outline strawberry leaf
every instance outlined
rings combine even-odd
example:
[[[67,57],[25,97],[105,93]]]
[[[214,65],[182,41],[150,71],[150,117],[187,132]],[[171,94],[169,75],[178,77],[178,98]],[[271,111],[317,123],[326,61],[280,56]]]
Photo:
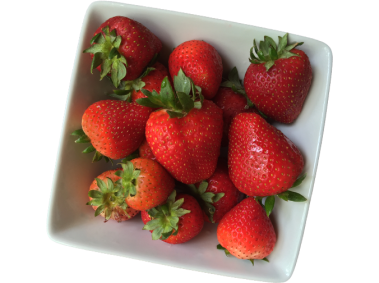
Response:
[[[90,70],[91,74],[93,74],[93,69],[95,69],[99,66],[100,66],[102,62],[102,58],[101,53],[95,53],[95,54],[92,61],[91,65],[91,69]]]
[[[294,183],[291,188],[294,188],[300,185],[306,177],[306,174],[302,175],[294,182]]]
[[[188,113],[190,110],[194,108],[194,103],[192,99],[191,99],[189,95],[183,92],[177,92],[177,95],[182,106],[184,112]]]
[[[303,202],[307,200],[305,197],[298,193],[290,191],[285,191],[285,192],[278,194],[278,198],[279,197],[284,200],[287,201],[299,202]]]
[[[216,194],[213,198],[213,202],[216,202],[220,200],[225,194],[226,193],[220,193]]]
[[[96,150],[91,144],[90,146],[83,150],[82,153],[90,153]]]
[[[265,201],[265,205],[264,206],[267,216],[268,217],[269,217],[274,207],[275,201],[275,196],[268,196]]]
[[[141,105],[144,106],[152,108],[161,108],[161,106],[156,104],[152,102],[151,101],[149,98],[139,98],[141,99],[137,99],[136,102]]]
[[[191,90],[191,80],[187,77],[185,75],[181,67],[177,75],[175,76],[174,77],[174,87],[176,91],[177,92],[181,92],[187,94],[185,95],[189,95]]]
[[[101,191],[95,190],[91,190],[88,192],[88,196],[92,198],[99,198],[103,196],[103,193]]]
[[[277,47],[277,46],[275,42],[272,38],[268,36],[264,36],[264,39],[268,46],[269,46],[271,45],[275,50]]]
[[[104,211],[105,207],[104,205],[100,205],[100,207],[99,205],[95,212],[95,217],[99,215]]]

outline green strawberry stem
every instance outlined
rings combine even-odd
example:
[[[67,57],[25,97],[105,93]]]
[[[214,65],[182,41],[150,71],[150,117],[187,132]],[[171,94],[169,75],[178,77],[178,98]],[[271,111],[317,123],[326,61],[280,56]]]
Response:
[[[184,198],[175,201],[176,191],[174,190],[168,198],[166,203],[151,209],[147,210],[148,213],[152,219],[143,228],[143,230],[152,230],[152,239],[155,240],[162,239],[160,240],[165,240],[172,235],[176,235],[178,233],[179,229],[178,225],[180,217],[191,212],[187,210],[180,208],[184,201]]]
[[[298,193],[288,190],[286,191],[276,195],[277,196],[282,199],[286,201],[301,202],[308,201],[305,197]],[[261,205],[265,210],[268,217],[271,213],[274,207],[275,201],[275,195],[271,195],[272,196],[267,196],[265,200],[265,204],[264,205],[262,201],[264,197],[255,197],[255,198]],[[294,183],[291,188],[294,188],[300,185],[305,178],[306,178],[306,174],[299,176],[298,178]]]
[[[253,46],[250,50],[250,57],[249,61],[254,64],[258,64],[265,63],[266,72],[273,66],[276,60],[285,58],[289,58],[293,56],[300,56],[296,54],[289,51],[294,48],[303,44],[303,42],[299,43],[294,43],[287,46],[288,34],[287,32],[283,37],[278,37],[279,39],[278,46],[271,37],[265,36],[264,41],[260,41],[258,49],[255,39],[254,38]]]
[[[219,244],[217,245],[217,249],[222,250],[224,251],[226,256],[229,257],[231,257],[232,256],[230,252],[225,248],[223,247]],[[252,264],[254,267],[254,259],[249,259],[249,260]],[[270,261],[266,258],[264,258],[260,260],[262,260],[268,262]]]
[[[200,183],[199,188],[196,188],[196,186],[192,184],[187,186],[189,187],[191,195],[196,198],[202,209],[207,216],[209,220],[211,223],[215,223],[213,217],[213,216],[215,212],[215,207],[211,204],[215,203],[221,199],[225,194],[226,193],[221,193],[215,194],[211,192],[206,192],[207,186],[208,188],[208,182],[204,181]]]
[[[115,175],[119,176],[120,178],[116,183],[120,185],[122,188],[123,193],[126,197],[131,196],[135,196],[137,192],[136,191],[136,186],[138,178],[141,172],[141,170],[134,168],[133,162],[127,161],[125,163],[121,163],[123,170],[115,171]]]
[[[126,68],[127,64],[126,58],[119,53],[119,48],[122,40],[121,36],[117,36],[115,28],[109,32],[109,27],[107,26],[101,30],[104,33],[99,33],[94,36],[91,40],[91,47],[83,51],[83,53],[90,53],[94,55],[91,65],[91,72],[92,74],[94,69],[101,65],[101,70],[100,81],[111,72],[111,78],[113,85],[117,88],[119,85],[121,80],[126,76],[127,72]]]
[[[229,72],[228,76],[228,80],[223,82],[220,86],[222,87],[226,87],[231,88],[234,92],[242,95],[246,98],[247,102],[247,108],[252,108],[255,104],[249,99],[239,78],[238,71],[236,67],[235,67]],[[259,110],[257,109],[263,118],[267,119],[267,116]]]
[[[85,204],[93,206],[98,206],[95,212],[95,217],[105,211],[105,222],[109,220],[111,216],[113,210],[117,207],[119,207],[124,210],[125,214],[130,218],[130,215],[125,211],[128,207],[125,201],[125,196],[120,185],[115,184],[110,178],[107,178],[107,182],[103,182],[101,179],[95,178],[95,179],[100,190],[90,190],[87,195],[93,199]]]
[[[86,148],[81,152],[84,153],[90,153],[95,151],[95,153],[93,157],[92,162],[96,162],[101,160],[104,156],[104,160],[108,163],[110,160],[113,165],[112,159],[111,159],[108,157],[103,155],[98,151],[96,150],[92,144]],[[76,141],[75,139],[75,143],[91,143],[90,139],[89,138],[84,132],[81,128],[77,130],[70,134],[74,136],[79,136],[79,137]]]
[[[167,76],[164,78],[161,85],[161,90],[159,95],[154,89],[152,93],[144,89],[141,89],[146,98],[137,99],[136,102],[141,105],[153,108],[160,108],[167,109],[170,118],[180,118],[184,117],[194,108],[201,109],[204,98],[201,92],[201,88],[195,85],[190,78],[185,76],[185,75],[181,68],[176,76],[174,76],[174,85],[175,91],[173,90]]]

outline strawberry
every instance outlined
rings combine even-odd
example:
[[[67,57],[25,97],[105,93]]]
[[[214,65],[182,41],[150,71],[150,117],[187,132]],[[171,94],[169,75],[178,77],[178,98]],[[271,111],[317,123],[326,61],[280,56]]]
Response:
[[[227,164],[226,160],[220,159],[216,169],[212,176],[205,181],[193,185],[189,185],[192,195],[196,197],[204,212],[204,220],[213,223],[218,223],[225,214],[237,204],[240,196],[240,193],[229,178]]]
[[[136,103],[130,103],[122,101],[110,100],[104,100],[95,103],[88,107],[82,118],[82,126],[83,130],[77,130],[71,134],[81,136],[74,142],[79,143],[91,142],[91,145],[82,152],[86,153],[96,151],[93,161],[99,161],[104,155],[106,160],[123,158],[136,151],[144,139],[145,126],[151,110]]]
[[[273,226],[265,211],[257,201],[252,197],[248,197],[242,201],[229,211],[221,220],[217,228],[217,237],[220,244],[219,249],[225,249],[227,252],[240,259],[249,260],[254,264],[254,259],[263,259],[267,261],[266,257],[272,252],[276,243],[276,234]]]
[[[95,31],[94,36],[91,40],[91,47],[83,51],[85,53],[91,53],[93,58],[91,66],[91,73],[96,67],[101,73],[100,79],[109,74],[115,87],[119,86],[121,80],[134,80],[140,75],[148,64],[160,51],[162,47],[162,43],[153,33],[140,23],[126,17],[117,16],[107,20]]]
[[[289,189],[295,182],[297,178],[303,170],[304,164],[303,156],[295,144],[291,141],[279,130],[265,121],[261,116],[255,113],[240,113],[232,121],[229,133],[229,147],[228,156],[229,174],[230,178],[236,187],[242,192],[250,196],[270,196],[283,193]]]
[[[139,156],[145,158],[151,159],[152,160],[156,160],[156,158],[151,149],[146,140],[141,144],[141,146],[139,148]]]
[[[115,174],[121,178],[116,182],[121,185],[124,190],[127,205],[137,210],[148,210],[165,202],[174,189],[175,181],[159,163],[150,159],[142,158],[137,158],[130,161],[127,161],[126,164],[122,164],[122,170],[117,171]]]
[[[146,106],[158,108],[165,108],[151,113],[146,125],[146,139],[153,152],[158,162],[177,180],[186,184],[194,184],[210,177],[213,173],[216,167],[220,149],[223,123],[222,118],[222,110],[216,106],[212,101],[202,100],[201,89],[195,86],[193,82],[180,71],[174,79],[174,84],[176,92],[173,91],[167,77],[162,81],[160,96],[155,92],[150,93],[142,88],[142,92],[148,97],[139,99],[136,102]]]
[[[195,84],[201,87],[203,96],[207,99],[212,99],[216,94],[222,80],[223,66],[221,57],[213,46],[201,40],[191,40],[183,43],[176,47],[170,55],[168,63],[170,73],[172,77],[176,76],[181,68],[186,75],[192,79]]]
[[[244,82],[246,93],[250,100],[254,103],[257,108],[271,118],[282,123],[292,123],[299,115],[309,91],[312,79],[312,70],[308,56],[302,51],[294,48],[304,43],[295,43],[287,46],[287,33],[283,37],[279,37],[279,42],[278,47],[271,37],[265,36],[265,39],[259,43],[260,50],[258,49],[254,39],[254,46],[250,51],[250,65],[245,73]],[[258,57],[254,55],[253,48]]]
[[[195,198],[186,194],[180,194],[176,195],[176,191],[174,191],[163,205],[153,208],[147,211],[142,211],[141,216],[142,220],[145,225],[142,229],[152,231],[152,239],[155,240],[160,239],[166,243],[175,244],[180,244],[190,240],[200,233],[203,227],[204,223],[202,211]]]
[[[224,126],[223,131],[222,146],[228,146],[228,136],[230,124],[232,120],[237,114],[245,112],[250,112],[259,113],[251,102],[246,96],[244,89],[240,82],[237,69],[234,67],[229,74],[229,80],[222,83],[216,95],[213,100],[216,105],[223,110],[223,116]]]
[[[116,186],[114,182],[121,178],[114,174],[118,170],[109,170],[102,173],[94,180],[90,186],[88,195],[90,200],[86,205],[91,205],[95,211],[95,216],[101,215],[105,218],[105,222],[111,219],[115,220],[119,222],[128,220],[134,217],[139,211],[127,206],[125,201],[125,197],[120,186]]]

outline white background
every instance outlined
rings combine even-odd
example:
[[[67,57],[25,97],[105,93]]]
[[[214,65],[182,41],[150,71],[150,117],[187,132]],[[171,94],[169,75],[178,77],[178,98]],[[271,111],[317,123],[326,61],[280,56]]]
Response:
[[[322,253],[328,257],[333,256],[333,276],[335,282],[373,282],[377,272],[378,235],[376,202],[379,196],[378,173],[379,145],[376,121],[379,103],[379,59],[377,51],[379,45],[377,7],[376,1],[356,1],[334,1],[333,24],[333,140],[333,251],[326,250]],[[46,185],[45,181],[46,161],[46,5],[43,1],[18,1],[1,5],[0,18],[3,34],[25,29],[26,21],[32,29],[30,33],[23,32],[21,42],[36,42],[36,31],[38,35],[38,44],[27,45],[28,54],[34,54],[32,58],[25,57],[25,44],[0,44],[0,52],[2,56],[1,77],[3,82],[1,90],[3,99],[0,113],[1,143],[2,168],[2,193],[13,191],[1,202],[3,215],[1,224],[0,245],[2,255],[0,270],[3,282],[29,282],[30,278],[40,278],[31,282],[46,282]],[[19,74],[30,66],[38,76],[38,82],[34,76],[23,76]],[[18,93],[20,85],[27,86],[28,94]],[[25,158],[25,149],[33,162],[33,167]],[[17,10],[19,20],[15,21],[11,10]],[[22,62],[16,60],[19,56],[24,56]],[[21,99],[15,99],[15,95],[23,95]],[[22,156],[16,149],[23,149]],[[332,196],[325,194],[325,201]],[[21,4],[23,9],[19,10]]]

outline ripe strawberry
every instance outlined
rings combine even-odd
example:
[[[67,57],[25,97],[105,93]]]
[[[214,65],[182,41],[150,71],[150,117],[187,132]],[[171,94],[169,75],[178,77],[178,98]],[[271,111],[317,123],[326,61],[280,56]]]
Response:
[[[124,158],[136,150],[144,140],[145,125],[150,113],[150,109],[143,107],[136,103],[130,103],[122,101],[110,100],[104,100],[95,103],[88,107],[82,118],[82,124],[83,130],[76,131],[71,135],[79,135],[80,137],[75,143],[80,143],[91,142],[92,145],[83,151],[85,153],[96,151],[93,161],[97,161],[104,157],[114,159]]]
[[[273,251],[276,241],[276,235],[272,223],[259,203],[252,197],[248,197],[242,201],[229,211],[221,220],[217,229],[217,238],[222,247],[234,256],[240,259],[251,260],[253,264],[253,259],[264,259]]]
[[[299,115],[310,88],[312,77],[312,69],[307,55],[302,50],[292,49],[304,43],[296,43],[287,46],[287,34],[279,38],[278,48],[272,38],[265,36],[265,40],[260,42],[259,51],[254,40],[254,49],[258,57],[255,57],[252,47],[250,53],[250,62],[252,63],[247,69],[244,80],[245,89],[247,95],[257,108],[271,118],[282,123],[292,123]]]
[[[304,165],[304,161],[301,153],[294,143],[287,138],[284,134],[273,126],[269,124],[260,116],[254,113],[240,113],[232,121],[229,133],[229,149],[228,156],[229,174],[230,178],[236,187],[242,192],[250,196],[269,196],[279,194],[287,190],[293,185],[303,169]]]
[[[156,160],[156,158],[151,149],[146,140],[141,144],[141,146],[139,148],[139,156],[143,158],[147,158],[152,160]]]
[[[190,77],[197,86],[201,87],[203,96],[207,99],[212,99],[216,94],[222,80],[223,66],[221,57],[213,46],[201,40],[191,40],[183,43],[176,47],[170,55],[168,64],[171,77],[175,77],[181,68],[187,76]]]
[[[91,47],[83,51],[85,53],[91,53],[93,58],[91,66],[91,74],[93,69],[97,68],[101,73],[100,79],[109,74],[115,87],[118,87],[121,80],[133,80],[137,78],[148,64],[160,51],[162,47],[162,43],[153,33],[140,23],[126,17],[117,16],[107,20],[96,30],[94,36],[91,40]]]
[[[216,95],[213,100],[216,105],[223,110],[223,116],[224,126],[223,131],[222,146],[228,146],[228,136],[230,124],[232,120],[236,115],[240,113],[247,112],[257,113],[263,115],[258,111],[247,97],[243,87],[240,82],[237,69],[234,67],[229,74],[228,80],[222,83]]]
[[[220,159],[216,169],[212,176],[205,181],[189,186],[191,193],[198,201],[204,212],[204,220],[213,223],[218,223],[225,214],[237,204],[241,194],[229,178],[227,164],[226,160]]]
[[[137,158],[130,161],[127,161],[126,164],[121,164],[123,169],[116,172],[116,175],[120,176],[120,180],[118,182],[124,190],[127,205],[137,210],[148,210],[165,202],[174,189],[175,181],[159,163],[150,159],[142,158]]]
[[[135,102],[137,99],[147,97],[140,91],[142,88],[150,92],[155,90],[158,94],[160,92],[162,80],[169,75],[167,68],[163,64],[156,62],[152,67],[150,72],[149,72],[144,76],[140,78],[130,82],[128,86],[128,82],[125,83],[125,88],[129,88],[132,89],[131,96],[132,101]]]
[[[114,173],[118,170],[109,170],[102,173],[94,180],[90,186],[88,195],[90,200],[86,205],[91,205],[95,211],[95,216],[101,215],[105,218],[105,222],[111,219],[115,220],[119,222],[128,220],[134,217],[139,211],[127,206],[125,202],[125,196],[122,192],[121,187],[114,184],[120,178]]]
[[[146,224],[142,229],[152,231],[152,239],[155,240],[160,239],[166,243],[175,244],[180,244],[190,240],[200,233],[203,227],[204,223],[202,211],[195,198],[186,194],[178,194],[176,197],[176,192],[174,191],[167,200],[167,202],[162,205],[141,213],[142,221]]]
[[[216,167],[220,149],[223,123],[222,118],[222,110],[217,107],[213,102],[205,100],[203,101],[201,93],[196,93],[200,90],[193,83],[181,70],[174,79],[176,94],[172,89],[166,77],[162,83],[160,95],[141,90],[149,98],[143,98],[136,100],[139,103],[146,106],[158,108],[163,107],[164,109],[152,112],[146,125],[146,139],[158,161],[177,180],[186,184],[192,184],[208,178],[212,175]],[[192,97],[190,94],[192,88]],[[197,101],[198,96],[201,98]]]

